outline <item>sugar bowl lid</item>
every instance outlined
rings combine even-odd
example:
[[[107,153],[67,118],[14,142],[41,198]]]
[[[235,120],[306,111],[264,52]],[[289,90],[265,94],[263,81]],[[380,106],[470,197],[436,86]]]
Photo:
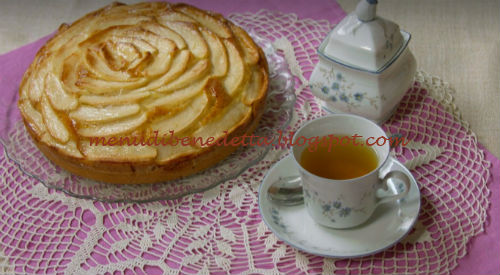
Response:
[[[393,63],[401,54],[408,44],[411,37],[409,33],[401,30],[397,24],[389,20],[376,16],[376,10],[377,0],[361,0],[358,4],[355,11],[346,16],[329,34],[321,44],[317,52],[323,57],[330,61],[358,70],[373,73],[380,73]]]

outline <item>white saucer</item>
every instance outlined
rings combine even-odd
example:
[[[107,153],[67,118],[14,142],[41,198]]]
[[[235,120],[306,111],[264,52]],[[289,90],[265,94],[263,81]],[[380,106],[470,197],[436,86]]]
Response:
[[[287,156],[272,167],[264,179],[259,189],[259,206],[261,215],[265,223],[277,237],[293,247],[309,253],[326,257],[347,258],[364,256],[376,253],[392,246],[408,234],[417,219],[420,208],[420,193],[417,182],[408,170],[398,161],[390,157],[384,169],[397,169],[407,174],[411,180],[411,186],[408,196],[398,202],[387,203],[379,206],[368,221],[357,227],[346,229],[332,229],[316,224],[308,214],[303,204],[296,206],[283,206],[275,203],[268,198],[267,191],[270,185],[280,177],[298,175],[291,156]]]

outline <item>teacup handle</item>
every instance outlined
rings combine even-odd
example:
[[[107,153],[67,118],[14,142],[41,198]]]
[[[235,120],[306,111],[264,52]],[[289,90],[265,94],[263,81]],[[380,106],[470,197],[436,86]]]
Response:
[[[388,182],[391,179],[396,179],[404,183],[405,187],[405,190],[400,193],[397,193],[393,195],[385,196],[381,196],[377,193],[376,196],[379,200],[376,204],[381,204],[387,202],[395,201],[402,198],[406,196],[410,190],[410,186],[411,186],[409,177],[403,172],[397,170],[393,170],[386,174],[383,179],[381,184],[383,189],[385,189],[385,190],[389,189]],[[396,188],[397,189],[399,188],[399,184]]]

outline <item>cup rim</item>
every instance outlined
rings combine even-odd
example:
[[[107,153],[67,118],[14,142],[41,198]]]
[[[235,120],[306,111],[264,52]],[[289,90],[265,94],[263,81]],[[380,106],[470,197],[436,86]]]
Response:
[[[319,176],[310,172],[303,167],[297,160],[294,153],[294,145],[290,149],[290,153],[294,162],[300,170],[308,175],[319,179],[340,182],[344,183],[350,181],[356,181],[362,179],[371,175],[379,171],[383,167],[390,155],[390,147],[387,154],[382,159],[379,163],[377,167],[371,171],[361,176],[353,178],[345,179],[333,179]],[[356,119],[364,120],[364,121],[374,125],[378,128],[383,132],[385,137],[387,138],[387,135],[383,129],[379,125],[372,121],[364,117],[358,115],[343,113],[338,113],[336,114],[330,114],[308,121],[299,128],[294,134],[292,140],[294,143],[297,138],[298,133],[310,124],[319,120],[326,119],[333,117],[352,117]],[[385,144],[382,146],[390,146]]]

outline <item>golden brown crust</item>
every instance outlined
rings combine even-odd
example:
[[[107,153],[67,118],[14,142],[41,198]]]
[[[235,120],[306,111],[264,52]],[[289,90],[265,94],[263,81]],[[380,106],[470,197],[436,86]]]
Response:
[[[174,129],[177,137],[221,138],[227,134],[227,140],[254,132],[263,111],[268,82],[267,62],[262,51],[244,31],[219,15],[201,10],[185,4],[153,3],[141,3],[130,6],[116,3],[86,15],[69,26],[62,25],[55,36],[40,49],[24,76],[20,86],[20,99],[18,103],[26,128],[38,147],[48,159],[74,174],[100,181],[114,183],[154,183],[184,177],[213,166],[238,148],[233,146],[220,146],[204,147],[197,145],[173,149],[163,145],[128,148],[124,147],[89,146],[91,137],[147,137],[156,130],[165,135]]]

